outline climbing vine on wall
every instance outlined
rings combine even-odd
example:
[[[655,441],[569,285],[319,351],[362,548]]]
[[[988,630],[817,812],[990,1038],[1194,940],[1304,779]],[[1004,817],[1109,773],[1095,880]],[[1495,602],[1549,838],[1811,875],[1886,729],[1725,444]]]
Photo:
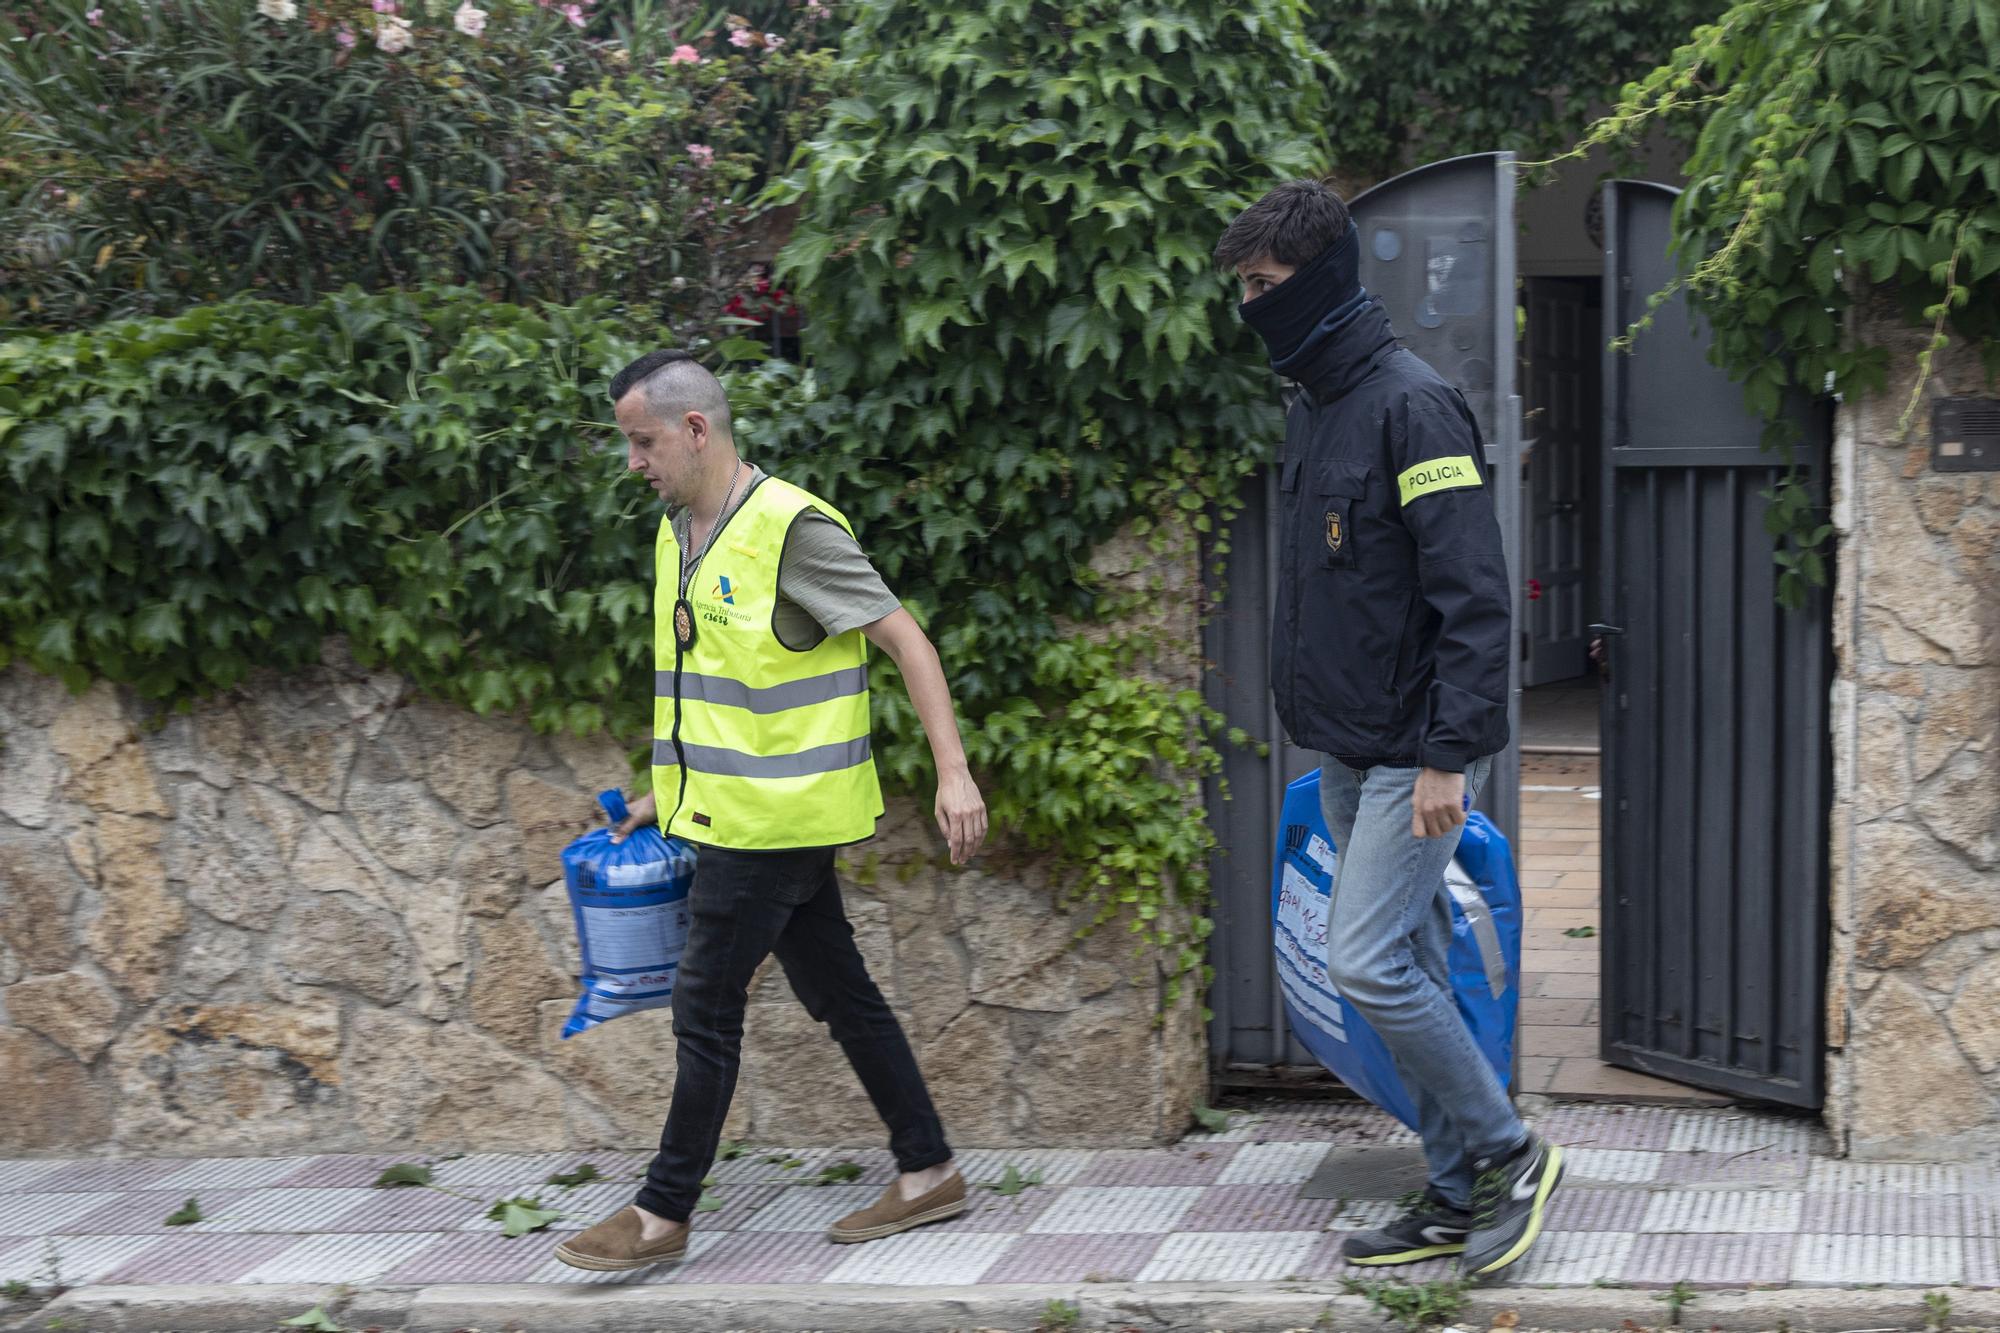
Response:
[[[1931,332],[1902,425],[1912,423],[1933,357],[1955,335],[1977,343],[1991,371],[2000,367],[2000,9],[1985,0],[1745,0],[1696,33],[1665,65],[1626,89],[1616,111],[1589,131],[1583,146],[1628,140],[1654,121],[1679,122],[1698,131],[1673,223],[1685,288],[1714,329],[1713,356],[1744,385],[1749,405],[1767,421],[1769,442],[1790,449],[1788,400],[1800,396],[1881,388],[1885,353],[1854,338],[1845,312],[1875,287],[1900,300],[1907,319]],[[1830,527],[1797,472],[1776,490],[1767,522],[1779,543],[1780,597],[1793,606],[1824,580]]]
[[[951,6],[870,1],[852,11],[841,54],[858,95],[837,100],[778,192],[804,210],[783,262],[815,319],[809,343],[823,400],[794,438],[786,469],[855,517],[891,581],[918,592],[961,702],[975,721],[974,757],[996,780],[995,813],[1036,841],[1061,848],[1076,869],[1075,888],[1101,923],[1129,908],[1137,931],[1170,952],[1176,976],[1200,966],[1211,837],[1200,813],[1199,777],[1216,762],[1205,735],[1216,721],[1195,692],[1148,680],[1135,666],[1151,650],[1143,636],[1076,638],[1064,620],[1102,620],[1109,609],[1087,563],[1119,528],[1167,512],[1166,538],[1188,538],[1231,504],[1241,477],[1271,454],[1280,436],[1274,382],[1234,317],[1232,296],[1209,255],[1232,215],[1277,179],[1323,169],[1313,136],[1331,63],[1305,39],[1303,7],[1292,0],[1154,0],[1067,4],[982,0]],[[929,760],[909,747],[888,761],[914,780]]]

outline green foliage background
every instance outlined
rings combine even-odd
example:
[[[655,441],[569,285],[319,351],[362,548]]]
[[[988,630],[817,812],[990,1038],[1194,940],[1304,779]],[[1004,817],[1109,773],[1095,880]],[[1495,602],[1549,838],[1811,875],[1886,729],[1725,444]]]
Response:
[[[1628,143],[1654,123],[1679,124],[1695,135],[1687,189],[1675,206],[1674,230],[1686,288],[1714,330],[1714,356],[1744,385],[1749,404],[1771,424],[1771,443],[1789,448],[1788,397],[1881,388],[1886,354],[1852,337],[1846,312],[1875,288],[1894,293],[1909,320],[1932,329],[1922,371],[1953,333],[1977,343],[1991,371],[2000,367],[2000,7],[1987,0],[1744,0],[1698,31],[1664,65],[1626,90],[1615,113],[1593,129],[1584,143]],[[1780,596],[1795,606],[1826,577],[1825,547],[1833,532],[1803,483],[1780,486],[1767,522],[1780,541]],[[1903,421],[1907,429],[1920,399],[1914,396]]]
[[[484,0],[490,19],[478,36],[458,31],[443,0],[402,5],[415,27],[407,51],[378,50],[369,0],[300,0],[290,20],[260,14],[254,0],[29,0],[0,14],[0,322],[59,329],[135,314],[176,314],[196,304],[246,293],[305,303],[351,284],[376,289],[468,282],[500,300],[573,302],[605,293],[689,339],[717,330],[717,311],[747,267],[757,217],[747,202],[825,100],[833,56],[816,47],[827,25],[801,12],[779,47],[735,48],[712,22],[645,3],[586,32],[532,0]],[[681,36],[704,53],[699,64],[669,59]]]
[[[1505,148],[1528,158],[1546,157],[1566,148],[1626,82],[1647,73],[1686,41],[1694,27],[1722,12],[1726,0],[1533,0],[1503,4],[1485,0],[1313,0],[1310,36],[1340,63],[1331,85],[1325,132],[1335,173],[1350,187],[1368,186],[1425,161]]]

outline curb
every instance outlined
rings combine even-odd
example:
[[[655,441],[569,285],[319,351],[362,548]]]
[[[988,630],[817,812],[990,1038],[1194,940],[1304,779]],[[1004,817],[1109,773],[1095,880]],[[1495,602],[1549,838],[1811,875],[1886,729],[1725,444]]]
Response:
[[[93,1333],[268,1333],[278,1322],[325,1302],[346,1329],[378,1328],[409,1333],[707,1333],[724,1329],[834,1333],[945,1333],[949,1330],[1034,1330],[1053,1300],[1077,1309],[1076,1328],[1138,1333],[1290,1333],[1297,1330],[1380,1330],[1391,1325],[1365,1301],[1330,1284],[1129,1284],[921,1287],[801,1285],[659,1286],[453,1285],[347,1292],[316,1286],[94,1286],[69,1292],[15,1326],[24,1329],[65,1328]],[[1921,1288],[1853,1290],[1814,1288],[1698,1293],[1683,1314],[1685,1327],[1736,1333],[1883,1333],[1926,1329],[1929,1314]],[[1458,1321],[1465,1328],[1487,1328],[1502,1311],[1514,1314],[1522,1328],[1568,1332],[1652,1327],[1664,1310],[1655,1292],[1635,1289],[1504,1289],[1472,1293]],[[1945,1326],[1955,1330],[2000,1330],[2000,1291],[1951,1288]]]

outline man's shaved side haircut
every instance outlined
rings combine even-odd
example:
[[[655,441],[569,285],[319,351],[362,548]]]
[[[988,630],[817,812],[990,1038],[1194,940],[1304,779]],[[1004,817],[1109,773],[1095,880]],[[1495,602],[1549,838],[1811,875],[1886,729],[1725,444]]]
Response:
[[[711,430],[722,436],[731,435],[731,414],[725,390],[715,376],[684,350],[657,350],[640,357],[618,372],[611,381],[609,395],[614,405],[635,389],[642,391],[647,408],[661,421],[679,421],[687,412],[698,412],[708,420]]]

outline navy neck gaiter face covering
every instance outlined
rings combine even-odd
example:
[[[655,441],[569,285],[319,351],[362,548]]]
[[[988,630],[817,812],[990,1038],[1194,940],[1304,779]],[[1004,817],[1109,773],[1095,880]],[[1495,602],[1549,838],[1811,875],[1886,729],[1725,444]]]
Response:
[[[1274,370],[1298,379],[1290,371],[1368,306],[1367,294],[1358,281],[1359,247],[1358,229],[1352,221],[1340,239],[1268,293],[1238,307],[1241,317],[1265,341]]]

